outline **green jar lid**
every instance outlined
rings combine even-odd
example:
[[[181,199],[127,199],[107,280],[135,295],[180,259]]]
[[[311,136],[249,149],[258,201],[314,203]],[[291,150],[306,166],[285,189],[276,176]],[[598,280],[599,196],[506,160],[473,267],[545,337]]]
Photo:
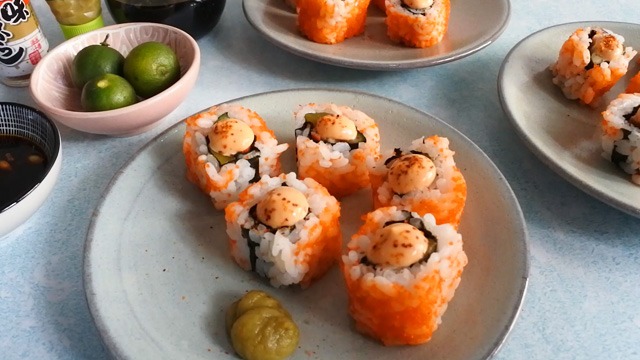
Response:
[[[87,23],[79,25],[65,25],[59,24],[65,38],[69,39],[73,37],[96,29],[100,28],[104,26],[102,15],[99,16]]]

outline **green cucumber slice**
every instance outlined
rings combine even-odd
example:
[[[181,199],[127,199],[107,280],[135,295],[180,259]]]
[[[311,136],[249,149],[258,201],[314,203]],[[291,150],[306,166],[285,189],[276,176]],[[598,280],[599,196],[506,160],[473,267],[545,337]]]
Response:
[[[221,120],[225,120],[230,118],[230,117],[227,112],[226,112],[222,114],[217,118],[216,122]]]
[[[366,138],[365,137],[361,132],[357,132],[357,136],[352,140],[346,141],[351,144],[356,144],[362,142],[366,142]]]
[[[233,156],[229,156],[223,155],[214,151],[211,151],[211,148],[210,150],[211,154],[215,157],[218,162],[219,162],[220,166],[222,166],[228,163],[235,161],[235,157]]]
[[[304,115],[304,117],[305,121],[310,123],[314,126],[316,125],[318,120],[325,116],[330,115],[332,114],[324,112],[320,112],[318,113],[308,113]]]

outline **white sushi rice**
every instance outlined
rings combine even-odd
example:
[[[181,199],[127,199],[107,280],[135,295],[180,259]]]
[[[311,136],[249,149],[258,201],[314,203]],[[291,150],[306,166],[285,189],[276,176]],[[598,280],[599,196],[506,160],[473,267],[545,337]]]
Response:
[[[385,6],[391,6],[393,11],[400,11],[408,13],[412,15],[419,16],[427,18],[431,18],[435,16],[439,13],[439,8],[445,5],[443,0],[433,0],[430,6],[423,9],[419,9],[421,12],[421,14],[416,14],[406,9],[403,5],[403,0],[385,0]],[[415,10],[418,11],[418,9]]]
[[[433,161],[436,168],[436,177],[432,184],[428,187],[405,195],[404,196],[427,198],[436,198],[440,197],[444,194],[452,192],[455,185],[453,178],[456,174],[456,166],[454,158],[455,151],[449,149],[449,139],[440,136],[438,141],[435,145],[429,141],[425,141],[425,137],[421,137],[413,141],[407,149],[403,149],[403,155],[415,151],[426,154]],[[376,195],[383,204],[400,205],[403,203],[403,196],[395,194],[387,180],[378,189]],[[378,175],[385,175],[389,168],[383,163],[393,155],[393,151],[389,151],[380,159],[372,164],[370,171]]]
[[[197,127],[188,129],[194,133],[192,148],[197,150],[198,161],[205,161],[205,171],[210,180],[218,184],[224,184],[228,171],[232,174],[233,181],[220,191],[211,191],[209,194],[216,208],[223,209],[227,204],[236,199],[238,194],[248,186],[255,175],[255,171],[247,160],[242,159],[226,164],[221,167],[215,157],[209,153],[206,136],[210,131],[218,117],[225,113],[231,118],[235,118],[248,124],[252,129],[260,128],[264,125],[257,119],[251,116],[252,112],[236,104],[222,104],[212,113],[197,120]],[[266,131],[255,133],[256,139],[255,146],[260,152],[260,156],[258,168],[260,175],[274,175],[274,170],[277,166],[279,155],[288,148],[288,144],[279,144],[273,135]],[[200,178],[201,183],[207,180]],[[201,177],[206,174],[197,174]]]
[[[450,5],[450,0],[433,0],[432,5],[424,9],[420,9],[421,13],[416,13],[411,11],[404,7],[402,0],[385,0],[385,7],[387,16],[404,20],[411,25],[411,34],[394,34],[392,38],[412,37],[411,41],[412,47],[416,44],[439,42],[447,31]],[[388,27],[388,34],[391,35],[392,28]]]
[[[277,287],[299,283],[310,269],[305,261],[296,261],[296,257],[305,259],[305,252],[296,253],[296,243],[317,237],[320,228],[316,226],[321,220],[327,211],[333,211],[337,205],[337,200],[333,197],[320,193],[316,190],[320,185],[312,179],[298,180],[295,173],[289,173],[276,177],[263,176],[258,183],[248,189],[251,200],[243,204],[236,202],[229,205],[229,209],[238,215],[238,221],[234,224],[227,223],[227,232],[230,238],[237,240],[237,246],[231,254],[238,264],[248,264],[247,271],[251,270],[249,261],[250,257],[249,245],[242,235],[242,228],[249,229],[250,238],[256,243],[255,251],[257,258],[255,271],[262,276],[269,278],[272,286]],[[282,228],[273,233],[268,232],[268,228],[250,216],[250,209],[260,201],[270,191],[285,184],[300,191],[306,196],[309,206],[309,214],[304,219],[293,225],[293,230]]]
[[[629,122],[623,116],[632,113],[633,109],[640,106],[640,94],[621,94],[608,105],[607,109],[603,113],[603,118],[606,125],[612,128],[618,129],[615,136],[611,136],[603,132],[602,137],[602,156],[609,161],[612,161],[612,155],[614,150],[621,155],[626,156],[626,161],[615,164],[627,173],[631,175],[631,180],[640,186],[640,129]],[[628,132],[626,138],[623,132]]]
[[[330,168],[337,174],[345,174],[353,171],[354,167],[350,162],[352,158],[353,150],[350,149],[349,144],[342,142],[332,144],[322,141],[317,142],[306,136],[296,136],[296,147],[298,163],[298,167],[307,167],[314,163],[318,163],[321,167]],[[347,117],[354,122],[357,130],[364,135],[366,141],[358,144],[358,149],[362,149],[373,154],[377,154],[379,145],[380,137],[378,128],[373,119],[361,111],[350,108],[346,106],[341,106],[331,103],[325,104],[310,104],[301,106],[294,112],[296,129],[303,127],[305,120],[304,116],[309,113],[328,113]]]

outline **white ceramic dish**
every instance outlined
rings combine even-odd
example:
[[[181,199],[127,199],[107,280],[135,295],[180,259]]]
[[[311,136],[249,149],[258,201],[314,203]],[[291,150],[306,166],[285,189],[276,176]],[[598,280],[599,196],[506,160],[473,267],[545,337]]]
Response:
[[[22,104],[2,102],[0,106],[0,135],[19,136],[30,140],[42,149],[49,162],[42,179],[28,179],[34,181],[34,186],[26,193],[20,196],[18,200],[6,207],[0,208],[0,240],[26,222],[41,206],[51,193],[58,178],[61,169],[62,157],[61,137],[54,123],[41,112]],[[6,189],[0,189],[0,191],[9,191]]]
[[[598,132],[598,127],[601,117],[600,113],[613,98],[623,91],[630,77],[638,72],[637,60],[633,59],[627,74],[606,96],[600,107],[591,108],[565,98],[559,88],[552,84],[548,66],[557,60],[559,50],[562,44],[576,28],[587,26],[601,26],[626,37],[625,44],[636,49],[640,48],[640,24],[605,22],[583,22],[563,24],[544,29],[529,36],[517,44],[506,57],[500,71],[498,80],[500,97],[503,108],[520,136],[531,150],[546,164],[563,177],[582,190],[600,200],[616,208],[640,218],[640,187],[632,183],[629,176],[602,157]]]
[[[38,210],[49,196],[58,178],[61,169],[62,159],[61,153],[59,153],[47,175],[27,196],[17,203],[0,214],[0,238],[4,237],[24,223]]]
[[[302,36],[297,29],[295,11],[287,6],[283,0],[243,0],[243,7],[245,16],[255,29],[273,44],[297,55],[321,62],[345,67],[376,70],[388,70],[427,67],[444,63],[459,59],[474,53],[489,45],[500,35],[507,25],[510,14],[510,0],[492,0],[452,1],[448,31],[442,41],[433,47],[422,49],[410,48],[394,43],[387,37],[383,11],[371,6],[369,10],[364,34],[352,38],[338,44],[328,45],[315,43]]]
[[[347,311],[346,293],[337,267],[308,289],[275,289],[256,276],[237,267],[228,254],[223,215],[215,210],[207,197],[186,180],[181,144],[184,124],[174,126],[149,143],[115,177],[96,211],[88,234],[85,256],[85,288],[92,315],[109,350],[118,359],[235,359],[225,333],[224,310],[234,299],[250,289],[263,289],[280,299],[301,327],[301,342],[293,358],[341,359],[487,359],[498,350],[513,325],[523,300],[528,278],[528,259],[525,224],[517,201],[504,178],[482,151],[461,134],[443,122],[405,105],[373,95],[336,90],[299,89],[254,95],[232,101],[257,111],[264,117],[280,141],[293,143],[292,111],[297,105],[309,102],[336,102],[364,110],[379,121],[384,147],[392,147],[423,134],[438,134],[448,137],[457,154],[457,162],[467,179],[469,190],[467,206],[460,227],[469,261],[460,286],[444,317],[442,325],[428,344],[411,347],[386,347],[355,332]],[[346,238],[360,226],[360,215],[371,208],[370,192],[362,191],[342,201],[342,228]],[[294,170],[294,153],[290,148],[285,155],[283,171]]]

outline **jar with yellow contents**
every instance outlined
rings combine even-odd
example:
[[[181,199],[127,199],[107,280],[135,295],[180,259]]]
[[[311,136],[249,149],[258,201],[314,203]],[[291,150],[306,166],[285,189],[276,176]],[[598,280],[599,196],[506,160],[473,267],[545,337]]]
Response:
[[[104,26],[101,10],[101,4],[100,0],[46,0],[66,39],[73,37]]]

